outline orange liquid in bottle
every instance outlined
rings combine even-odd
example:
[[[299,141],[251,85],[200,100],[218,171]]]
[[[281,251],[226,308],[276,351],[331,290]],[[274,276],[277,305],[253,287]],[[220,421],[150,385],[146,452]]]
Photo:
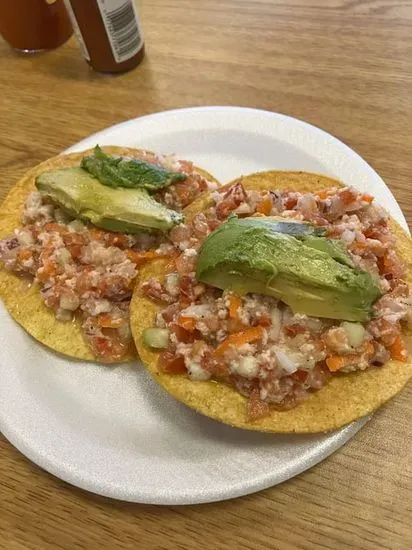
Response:
[[[63,0],[0,0],[0,33],[13,49],[28,52],[54,49],[64,43],[72,35],[73,31]]]

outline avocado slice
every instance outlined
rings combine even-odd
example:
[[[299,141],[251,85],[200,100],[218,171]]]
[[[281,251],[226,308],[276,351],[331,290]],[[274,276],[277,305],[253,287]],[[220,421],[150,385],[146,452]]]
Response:
[[[307,246],[326,253],[332,258],[337,261],[341,263],[350,267],[354,267],[354,263],[352,258],[346,249],[342,241],[338,239],[332,239],[321,237],[308,236],[303,239],[303,243]]]
[[[186,174],[169,171],[162,167],[136,159],[126,159],[105,154],[97,144],[92,155],[84,157],[81,162],[81,167],[97,178],[102,184],[110,187],[141,188],[147,189],[150,192],[155,192],[175,183],[183,181],[187,178]]]
[[[45,172],[37,177],[35,183],[37,188],[44,194],[50,197],[52,201],[73,216],[88,221],[101,228],[113,231],[128,233],[157,230],[166,231],[183,220],[183,216],[177,212],[169,209],[152,198],[145,189],[110,188],[100,183],[97,179],[81,168],[75,167]]]
[[[245,219],[232,218],[211,233],[200,248],[197,263],[197,280],[222,289],[231,289],[240,294],[257,293],[276,297],[290,306],[295,313],[302,313],[313,316],[359,322],[367,321],[373,315],[372,304],[383,294],[369,273],[353,267],[335,257],[337,252],[322,240],[322,245],[313,246],[316,236],[310,236],[309,245],[305,243],[305,238],[299,239],[291,235],[272,230],[271,224],[260,218],[259,224],[251,223]]]

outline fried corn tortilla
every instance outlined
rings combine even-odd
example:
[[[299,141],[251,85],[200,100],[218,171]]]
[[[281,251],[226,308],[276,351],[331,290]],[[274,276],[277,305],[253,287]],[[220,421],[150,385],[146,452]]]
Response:
[[[80,322],[76,319],[69,322],[62,322],[56,318],[54,310],[46,307],[41,298],[38,286],[32,283],[30,279],[19,276],[12,272],[0,269],[0,297],[12,317],[33,337],[44,345],[57,352],[79,360],[96,360],[83,336]],[[0,207],[0,239],[13,233],[14,229],[21,226],[21,214],[26,199],[30,192],[35,191],[35,178],[45,171],[77,166],[85,155],[91,154],[93,150],[56,156],[38,165],[25,174],[21,180],[13,187]],[[137,149],[113,146],[104,146],[104,152],[108,154],[132,157],[136,156]],[[196,167],[196,171],[211,181],[216,181],[210,174]],[[136,356],[129,354],[128,359],[131,360]]]
[[[175,398],[198,412],[229,425],[255,431],[279,433],[314,433],[335,430],[375,410],[401,391],[412,375],[412,362],[405,363],[391,360],[382,367],[335,376],[330,379],[327,385],[312,394],[310,398],[287,411],[272,410],[269,415],[251,422],[246,422],[246,405],[247,399],[230,386],[214,381],[191,381],[186,374],[166,374],[159,371],[157,364],[159,353],[150,349],[143,343],[142,334],[145,329],[154,326],[155,315],[162,308],[141,293],[138,283],[131,304],[131,327],[139,354],[151,376],[167,391]],[[286,189],[303,192],[314,192],[330,187],[343,186],[336,180],[316,173],[269,171],[243,177],[239,180],[246,189],[255,190]],[[407,266],[406,282],[412,286],[412,241],[396,222],[392,220],[391,227],[397,238],[397,252]],[[140,272],[139,284],[152,277],[163,279],[167,261],[158,260],[145,266]],[[190,220],[194,215],[212,205],[213,201],[210,196],[205,196],[192,203],[185,211],[186,219]],[[408,344],[412,344],[412,334],[404,334]]]

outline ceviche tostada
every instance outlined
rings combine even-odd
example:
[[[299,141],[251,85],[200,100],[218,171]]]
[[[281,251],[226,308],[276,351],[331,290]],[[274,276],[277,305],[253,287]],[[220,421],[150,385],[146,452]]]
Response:
[[[139,353],[153,377],[176,398],[202,413],[231,425],[255,430],[278,432],[315,432],[335,429],[372,411],[398,393],[412,375],[412,367],[408,352],[412,314],[410,291],[412,280],[412,241],[375,201],[373,197],[325,176],[301,172],[279,172],[273,171],[246,176],[201,198],[185,209],[185,221],[170,229],[169,237],[174,249],[173,257],[154,261],[143,266],[131,305],[131,327]]]
[[[172,248],[166,241],[166,234],[170,229],[183,221],[182,209],[204,192],[215,189],[217,184],[212,177],[189,162],[139,149],[97,146],[94,150],[55,157],[34,168],[13,188],[0,208],[0,295],[11,315],[36,339],[54,350],[76,358],[112,363],[135,357],[136,352],[129,326],[129,306],[139,266],[152,258],[167,257]]]

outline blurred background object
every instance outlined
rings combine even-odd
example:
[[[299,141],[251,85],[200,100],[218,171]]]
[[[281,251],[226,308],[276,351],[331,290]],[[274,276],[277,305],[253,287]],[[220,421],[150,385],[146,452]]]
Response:
[[[73,25],[75,35],[86,60],[98,72],[124,72],[135,68],[142,60],[144,56],[144,44],[135,5],[133,0],[64,0]]]
[[[68,40],[73,32],[72,28],[63,0],[0,0],[0,33],[13,49],[26,53],[32,53],[56,48]]]

